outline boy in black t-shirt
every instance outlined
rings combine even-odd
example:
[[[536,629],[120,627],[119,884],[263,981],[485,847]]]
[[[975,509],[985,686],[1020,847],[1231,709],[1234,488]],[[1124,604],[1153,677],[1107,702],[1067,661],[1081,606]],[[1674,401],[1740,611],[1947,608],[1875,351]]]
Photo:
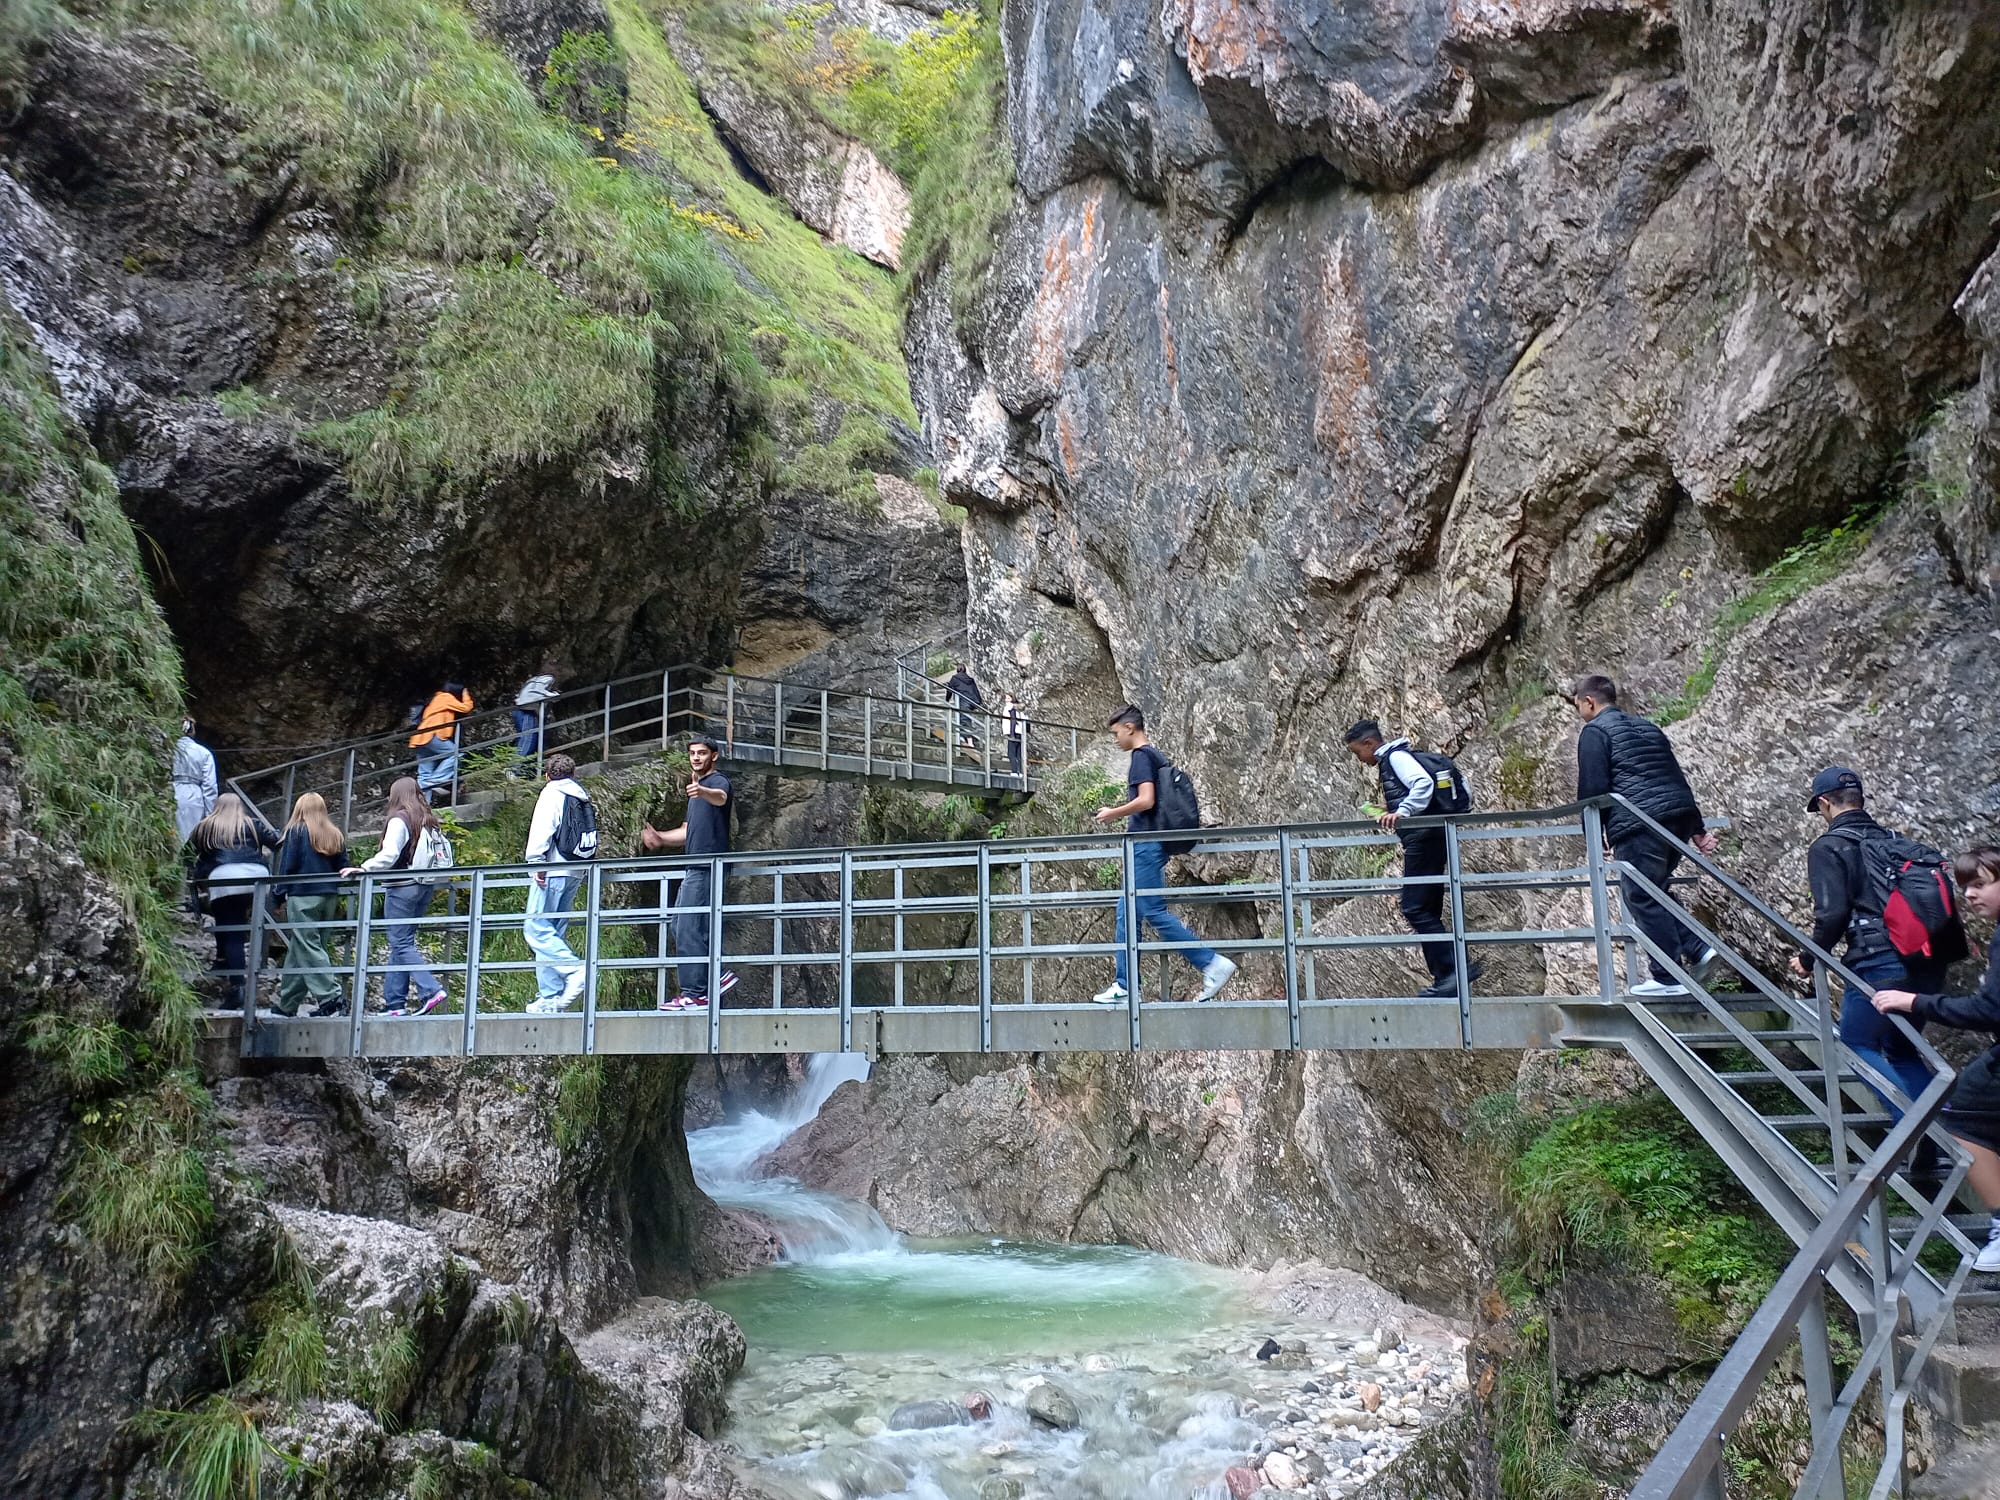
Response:
[[[688,808],[683,826],[663,832],[646,823],[640,838],[647,853],[679,849],[692,856],[730,853],[730,779],[716,769],[720,748],[708,737],[697,737],[690,746],[691,777],[686,789]],[[711,868],[696,865],[684,871],[672,928],[682,993],[659,1004],[662,1011],[705,1007],[708,1003],[709,941],[711,930]],[[726,993],[738,980],[732,971],[721,973],[719,993]]]
[[[1112,714],[1108,722],[1120,748],[1130,752],[1127,802],[1095,812],[1095,820],[1103,826],[1127,817],[1133,834],[1156,830],[1157,790],[1166,760],[1149,743],[1140,709],[1127,703]],[[1168,911],[1163,894],[1165,853],[1160,841],[1145,839],[1132,844],[1133,876],[1138,917],[1166,942],[1200,943],[1197,935]],[[1198,1002],[1210,999],[1228,983],[1238,968],[1233,961],[1204,946],[1176,950],[1203,974],[1203,987],[1195,997]],[[1114,936],[1119,945],[1114,984],[1092,997],[1095,1003],[1109,1005],[1129,1004],[1131,976],[1127,972],[1126,929],[1126,902],[1119,901]]]

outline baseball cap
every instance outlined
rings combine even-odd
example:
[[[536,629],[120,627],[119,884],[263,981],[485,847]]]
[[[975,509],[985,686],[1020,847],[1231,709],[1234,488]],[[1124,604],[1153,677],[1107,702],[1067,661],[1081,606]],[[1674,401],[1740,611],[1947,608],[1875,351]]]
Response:
[[[1850,768],[1842,766],[1831,766],[1818,773],[1813,780],[1809,797],[1805,805],[1807,811],[1816,811],[1821,797],[1836,791],[1862,792],[1863,784],[1860,775]]]

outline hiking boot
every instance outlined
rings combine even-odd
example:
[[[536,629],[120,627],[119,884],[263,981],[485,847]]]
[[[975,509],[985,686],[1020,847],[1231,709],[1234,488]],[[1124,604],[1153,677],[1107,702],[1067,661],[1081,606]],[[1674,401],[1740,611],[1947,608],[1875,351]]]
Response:
[[[1108,1006],[1129,1004],[1130,995],[1126,986],[1115,982],[1092,997],[1092,1003]]]
[[[1684,985],[1649,978],[1630,986],[1629,994],[1635,997],[1647,998],[1684,997],[1690,993]]]
[[[1217,955],[1202,971],[1204,985],[1194,998],[1197,1003],[1209,1000],[1228,984],[1238,971],[1238,965],[1226,956]]]
[[[1456,971],[1443,976],[1419,991],[1418,998],[1430,999],[1456,997],[1458,987]],[[1474,960],[1467,967],[1467,982],[1468,988],[1483,975],[1483,964]]]
[[[334,998],[323,1002],[313,1008],[311,1015],[316,1018],[327,1018],[344,1012],[346,1008],[344,999]]]

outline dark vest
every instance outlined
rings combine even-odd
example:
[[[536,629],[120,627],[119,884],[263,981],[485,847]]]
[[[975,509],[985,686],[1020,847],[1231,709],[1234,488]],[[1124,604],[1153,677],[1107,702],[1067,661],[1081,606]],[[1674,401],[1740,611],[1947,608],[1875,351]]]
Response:
[[[1391,750],[1400,749],[1412,755],[1416,753],[1405,739],[1382,746],[1377,752],[1376,767],[1379,775],[1385,810],[1394,811],[1409,794],[1410,788],[1391,769]]]
[[[1699,806],[1666,734],[1655,723],[1614,708],[1603,709],[1592,722],[1607,734],[1611,764],[1611,789],[1678,833],[1691,817],[1698,816]],[[1646,829],[1646,825],[1622,808],[1608,810],[1605,821],[1607,835],[1612,841]]]

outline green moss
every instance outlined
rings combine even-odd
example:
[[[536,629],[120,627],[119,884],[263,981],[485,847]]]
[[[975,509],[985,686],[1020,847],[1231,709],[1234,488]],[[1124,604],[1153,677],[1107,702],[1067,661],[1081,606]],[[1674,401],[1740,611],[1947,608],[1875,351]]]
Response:
[[[173,944],[172,903],[181,878],[164,771],[182,700],[179,661],[163,620],[144,584],[134,532],[119,507],[113,478],[62,412],[43,364],[12,315],[0,314],[0,620],[0,737],[15,753],[28,823],[39,836],[76,851],[123,901],[139,935],[141,976],[161,1012],[156,1041],[172,1056],[187,1056],[195,1010]]]
[[[588,1142],[599,1126],[605,1075],[602,1061],[594,1056],[565,1061],[556,1083],[556,1103],[553,1118],[553,1133],[560,1150],[573,1154]]]
[[[1686,718],[1696,711],[1712,690],[1729,642],[1744,627],[1774,612],[1842,574],[1860,557],[1883,511],[1881,504],[1859,507],[1838,526],[1814,530],[1756,576],[1749,592],[1725,605],[1712,624],[1709,643],[1703,646],[1698,666],[1675,697],[1656,707],[1655,719],[1664,726]]]
[[[1501,807],[1526,808],[1536,806],[1536,786],[1543,762],[1517,745],[1509,745],[1503,748],[1497,779]]]

